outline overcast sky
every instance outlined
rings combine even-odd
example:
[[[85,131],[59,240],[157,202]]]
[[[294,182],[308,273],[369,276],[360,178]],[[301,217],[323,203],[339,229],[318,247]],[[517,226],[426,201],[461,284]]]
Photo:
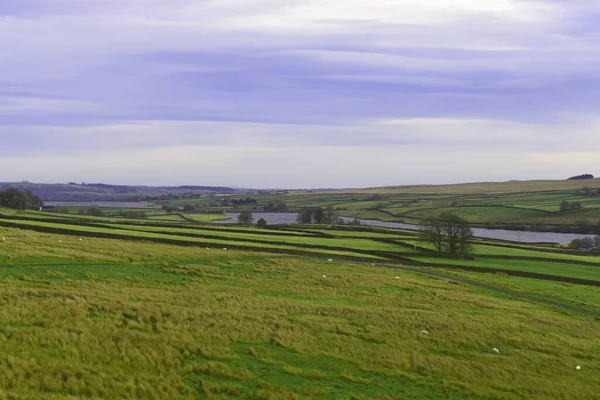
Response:
[[[198,184],[246,187],[359,187],[384,185],[550,178],[559,179],[582,173],[600,174],[600,2],[587,0],[48,0],[0,0],[0,181],[68,182],[75,181],[157,185]]]

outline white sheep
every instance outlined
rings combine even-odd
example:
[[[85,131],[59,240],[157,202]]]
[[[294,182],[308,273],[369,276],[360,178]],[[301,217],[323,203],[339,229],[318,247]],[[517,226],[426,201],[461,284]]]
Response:
[[[575,370],[580,370],[581,368],[581,366],[579,365],[575,365]]]
[[[62,240],[58,240],[59,243],[62,243]]]
[[[395,276],[394,279],[394,280],[398,280],[401,278],[399,276]]]
[[[427,335],[430,333],[426,330],[421,330],[420,333],[426,335]]]
[[[227,251],[227,248],[223,248],[224,251]]]
[[[77,239],[80,241],[82,241],[82,238]]]
[[[494,354],[495,354],[499,355],[500,353],[500,352],[497,348],[493,348],[492,350]]]
[[[369,265],[374,266],[375,266],[375,263],[372,263]]]
[[[328,259],[328,262],[332,262],[333,260],[332,259]]]
[[[326,275],[324,274],[321,276],[325,279],[326,279]]]

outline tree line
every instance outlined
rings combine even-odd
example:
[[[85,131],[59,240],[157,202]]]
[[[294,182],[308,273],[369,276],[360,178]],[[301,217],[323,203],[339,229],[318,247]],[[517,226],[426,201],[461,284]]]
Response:
[[[574,201],[572,202],[564,200],[560,203],[560,211],[577,211],[582,209],[583,207],[581,203],[582,202]]]
[[[590,188],[586,187],[581,189],[576,190],[576,194],[583,196],[590,197],[600,197],[600,188]]]
[[[14,188],[10,188],[8,189],[0,191],[0,207],[3,207],[20,210],[24,210],[30,208],[38,208],[43,206],[43,203],[40,197],[34,194],[29,190],[22,191]]]
[[[333,207],[329,206],[325,208],[314,207],[316,208],[306,208],[300,211],[297,216],[296,221],[301,224],[334,224],[339,223],[339,219],[335,213]]]
[[[573,176],[567,179],[568,180],[577,180],[590,179],[594,179],[594,176],[591,174],[580,174],[582,175]]]

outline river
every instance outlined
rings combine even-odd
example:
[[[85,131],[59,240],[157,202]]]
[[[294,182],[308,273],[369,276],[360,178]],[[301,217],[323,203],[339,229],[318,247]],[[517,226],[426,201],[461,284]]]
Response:
[[[473,234],[478,237],[525,243],[547,243],[568,244],[574,239],[593,235],[565,233],[542,232],[522,231],[496,229],[472,228]],[[255,222],[261,218],[264,218],[268,224],[296,224],[297,213],[262,213],[258,212],[253,214]],[[419,226],[410,224],[390,222],[383,222],[375,220],[365,220],[359,219],[362,225],[370,226],[403,229],[418,230]],[[216,222],[223,224],[231,224],[236,223],[239,213],[228,213],[224,214],[231,219]],[[342,217],[345,223],[351,222],[354,218]]]

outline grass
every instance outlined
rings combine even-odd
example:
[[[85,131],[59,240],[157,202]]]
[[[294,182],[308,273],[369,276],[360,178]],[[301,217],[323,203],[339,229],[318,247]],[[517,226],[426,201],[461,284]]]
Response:
[[[8,398],[88,398],[367,399],[567,399],[594,398],[600,389],[600,351],[597,320],[432,277],[364,266],[250,252],[214,252],[203,248],[92,238],[56,246],[65,236],[7,228],[2,233],[12,239],[1,248],[6,259],[37,260],[37,264],[0,268],[0,396]],[[492,346],[501,349],[501,356],[491,354]],[[420,335],[421,328],[430,330],[429,336]],[[575,363],[582,365],[582,371],[572,369]]]
[[[453,271],[452,274],[461,276],[498,287],[516,291],[534,296],[537,298],[544,299],[597,312],[600,310],[600,288],[596,287],[559,282],[551,282],[542,280],[508,276],[501,274],[486,274],[472,273],[461,271]]]

